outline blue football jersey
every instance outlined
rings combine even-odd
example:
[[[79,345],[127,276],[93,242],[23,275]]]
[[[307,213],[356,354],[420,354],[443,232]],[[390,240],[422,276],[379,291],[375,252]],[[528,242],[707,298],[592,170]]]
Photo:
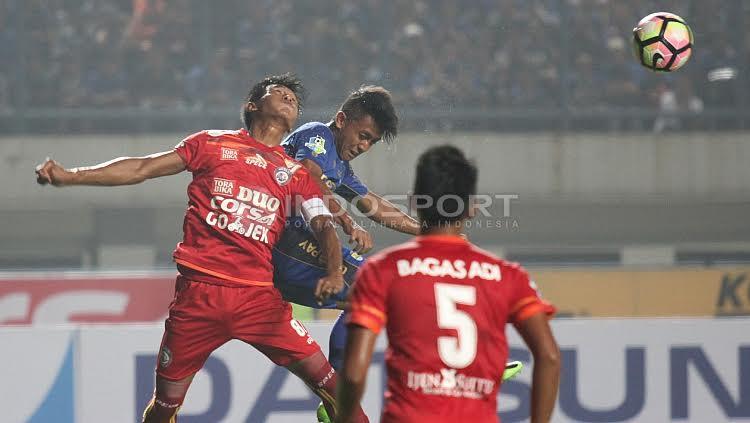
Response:
[[[322,305],[318,304],[313,294],[319,278],[325,275],[326,270],[319,257],[321,252],[318,243],[302,218],[296,215],[288,219],[286,227],[273,251],[274,283],[287,301],[318,308],[336,308],[346,297],[347,288]],[[309,159],[313,161],[321,168],[325,182],[329,189],[349,201],[368,192],[367,188],[354,173],[349,163],[339,157],[334,141],[334,136],[328,125],[318,122],[311,122],[301,126],[287,137],[282,143],[287,154],[298,161]],[[354,275],[364,258],[347,248],[343,248],[343,265],[346,288],[352,283]]]
[[[309,159],[315,162],[321,169],[329,189],[349,201],[358,196],[364,196],[369,191],[354,173],[348,161],[344,161],[339,156],[334,141],[334,136],[328,125],[318,122],[311,122],[303,125],[293,132],[281,143],[289,156],[299,161]]]

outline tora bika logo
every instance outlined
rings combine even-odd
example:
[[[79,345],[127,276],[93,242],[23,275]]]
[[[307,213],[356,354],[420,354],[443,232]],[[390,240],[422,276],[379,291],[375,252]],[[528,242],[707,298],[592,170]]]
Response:
[[[214,178],[214,182],[212,190],[212,194],[219,195],[224,195],[233,196],[234,192],[235,181],[218,178]]]
[[[234,161],[238,160],[238,150],[231,148],[221,147],[221,159],[219,160],[234,160]]]

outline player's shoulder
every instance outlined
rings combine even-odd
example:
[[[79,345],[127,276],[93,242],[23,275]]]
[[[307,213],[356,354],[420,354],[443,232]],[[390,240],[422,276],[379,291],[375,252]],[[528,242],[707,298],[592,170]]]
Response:
[[[514,261],[510,261],[502,258],[493,253],[483,249],[469,242],[469,249],[471,253],[479,257],[481,257],[482,261],[488,262],[499,265],[503,274],[508,274],[523,275],[527,274],[526,269],[519,263]]]
[[[333,133],[329,126],[321,122],[309,122],[302,125],[292,132],[288,138],[291,140],[292,138],[296,141],[305,144],[312,138],[313,139],[317,137],[325,142],[333,142]]]
[[[312,121],[304,124],[297,128],[294,132],[297,133],[318,133],[324,135],[331,135],[333,134],[330,128],[327,124],[320,122],[316,121]]]
[[[400,259],[413,255],[420,249],[420,245],[416,241],[412,240],[391,246],[367,257],[366,265],[372,263],[372,265],[384,266],[390,263],[394,263]]]

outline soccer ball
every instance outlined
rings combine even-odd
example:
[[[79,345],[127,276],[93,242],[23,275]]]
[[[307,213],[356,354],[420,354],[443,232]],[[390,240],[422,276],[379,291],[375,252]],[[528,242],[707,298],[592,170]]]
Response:
[[[642,18],[633,30],[633,43],[636,55],[642,65],[654,71],[669,72],[674,71],[685,65],[691,55],[693,46],[693,34],[690,28],[680,16],[666,12],[657,12]]]

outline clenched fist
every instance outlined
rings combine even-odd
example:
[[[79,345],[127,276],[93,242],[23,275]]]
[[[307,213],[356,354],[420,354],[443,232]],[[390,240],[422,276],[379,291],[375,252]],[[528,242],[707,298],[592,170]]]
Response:
[[[49,158],[47,158],[44,163],[38,165],[35,170],[37,181],[40,185],[45,185],[50,184],[54,186],[63,186],[69,181],[70,177],[73,173],[66,170],[57,162]]]

